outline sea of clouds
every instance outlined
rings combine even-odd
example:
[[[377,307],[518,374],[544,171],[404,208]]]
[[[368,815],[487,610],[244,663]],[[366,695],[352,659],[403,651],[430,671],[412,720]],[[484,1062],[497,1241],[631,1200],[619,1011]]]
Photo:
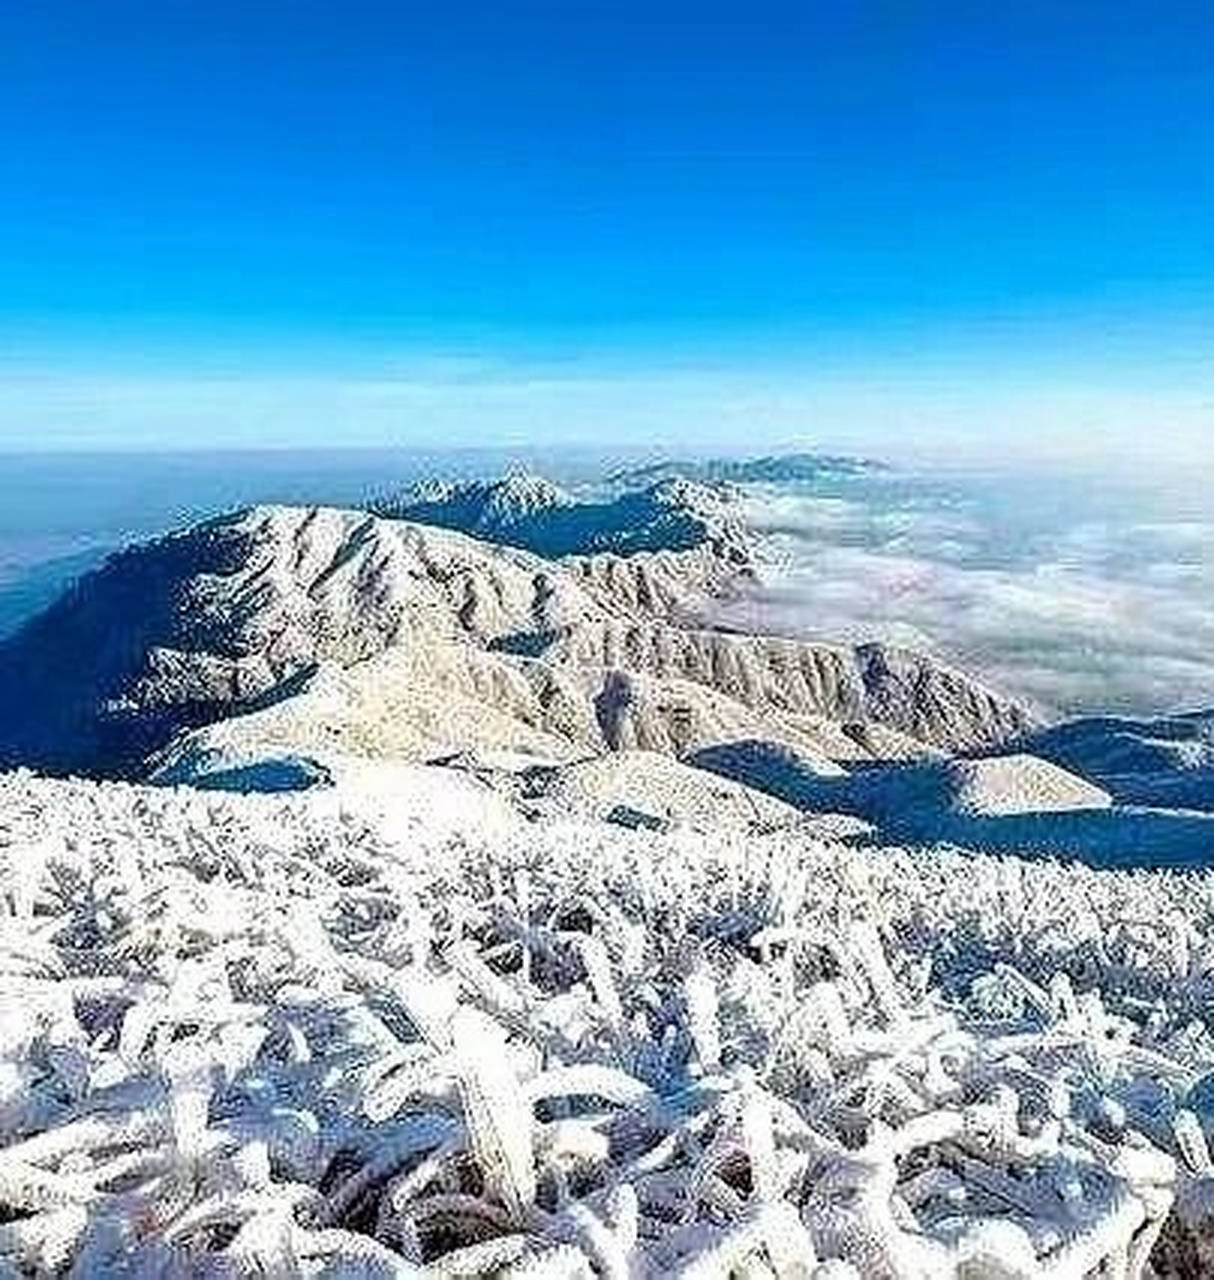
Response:
[[[1198,486],[1116,484],[1080,477],[894,474],[825,486],[751,489],[743,500],[746,519],[762,536],[763,586],[725,611],[729,624],[845,639],[882,638],[934,652],[1057,715],[1101,711],[1148,713],[1214,706],[1214,504]]]

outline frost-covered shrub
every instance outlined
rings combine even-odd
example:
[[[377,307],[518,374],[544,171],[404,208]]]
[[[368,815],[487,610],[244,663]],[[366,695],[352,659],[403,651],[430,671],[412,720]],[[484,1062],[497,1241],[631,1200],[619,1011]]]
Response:
[[[304,797],[233,796],[0,776],[0,1256],[29,1271],[234,1274],[639,1275],[1138,1276],[1202,1273],[1214,1200],[1207,1132],[1214,1119],[1210,883],[1202,875],[1120,874],[901,849],[863,853],[786,834],[712,839],[562,823],[465,828],[416,811],[363,812],[336,792]]]

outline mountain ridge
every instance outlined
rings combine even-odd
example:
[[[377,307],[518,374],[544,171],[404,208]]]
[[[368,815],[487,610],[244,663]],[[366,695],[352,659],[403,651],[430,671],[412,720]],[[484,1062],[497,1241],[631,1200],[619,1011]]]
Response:
[[[531,473],[516,471],[496,480],[430,481],[371,503],[371,512],[382,517],[450,528],[505,545],[518,546],[549,559],[610,553],[625,555],[641,552],[686,551],[708,546],[715,555],[742,568],[750,563],[749,541],[740,519],[733,513],[728,492],[675,474],[640,487],[630,486],[622,492],[575,496]]]
[[[705,542],[688,549],[550,560],[443,528],[383,518],[354,509],[267,507],[221,516],[116,554],[0,647],[0,762],[65,771],[133,773],[176,735],[286,696],[302,672],[323,660],[349,669],[394,647],[460,643],[504,662],[541,661],[596,699],[618,668],[654,709],[663,707],[663,682],[683,681],[759,715],[842,717],[924,736],[921,747],[991,744],[1030,724],[1017,707],[935,664],[878,647],[885,669],[910,673],[902,695],[864,683],[873,652],[712,631],[697,625],[712,599],[739,572],[734,560]],[[774,695],[781,674],[806,663],[815,674],[794,698]],[[645,746],[664,739],[652,729],[640,733]]]
[[[751,458],[679,459],[664,460],[611,472],[606,483],[628,487],[656,483],[666,479],[679,478],[709,484],[753,484],[808,483],[829,479],[852,478],[886,473],[892,470],[887,464],[871,459],[847,455],[798,452]]]
[[[632,496],[571,495],[533,476],[513,475],[500,482],[427,487],[438,523],[391,519],[360,508],[260,506],[218,516],[117,553],[0,645],[0,766],[246,791],[392,785],[401,769],[432,765],[475,773],[506,807],[529,802],[527,780],[543,772],[545,805],[582,804],[599,819],[644,825],[706,821],[717,798],[739,826],[766,812],[820,821],[833,838],[932,844],[1120,863],[1183,861],[1214,853],[1210,716],[1135,723],[1093,720],[1046,725],[1026,707],[934,657],[882,643],[836,643],[715,627],[723,601],[750,589],[758,572],[726,492],[685,481],[663,481]],[[551,559],[514,544],[526,536],[551,547],[555,529],[569,553]]]

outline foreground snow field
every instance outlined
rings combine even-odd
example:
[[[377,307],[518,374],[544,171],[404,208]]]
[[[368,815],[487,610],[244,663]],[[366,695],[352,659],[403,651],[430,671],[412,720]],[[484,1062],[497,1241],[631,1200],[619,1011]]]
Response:
[[[1197,873],[1118,873],[926,851],[854,851],[790,831],[759,836],[632,832],[588,819],[526,822],[489,801],[478,807],[421,768],[387,800],[339,788],[289,796],[223,794],[0,775],[0,1253],[13,1273],[274,1275],[1111,1276],[1211,1274],[1214,1179],[1205,1133],[1214,1122],[1214,881]]]

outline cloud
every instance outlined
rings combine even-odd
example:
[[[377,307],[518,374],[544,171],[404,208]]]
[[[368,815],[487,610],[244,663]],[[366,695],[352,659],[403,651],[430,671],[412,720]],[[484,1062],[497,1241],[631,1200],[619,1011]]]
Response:
[[[847,496],[765,494],[748,500],[747,517],[764,536],[765,586],[726,611],[731,624],[857,640],[878,637],[928,650],[985,676],[991,683],[1057,713],[1111,710],[1146,712],[1214,705],[1214,517],[1140,515],[1141,493],[1118,520],[1107,511],[1117,500],[1113,489],[1100,488],[1085,502],[1060,485],[1038,481],[1034,510],[1018,507],[1015,491],[1000,496],[996,486],[957,480],[863,485]],[[1163,495],[1150,505],[1166,507]]]

